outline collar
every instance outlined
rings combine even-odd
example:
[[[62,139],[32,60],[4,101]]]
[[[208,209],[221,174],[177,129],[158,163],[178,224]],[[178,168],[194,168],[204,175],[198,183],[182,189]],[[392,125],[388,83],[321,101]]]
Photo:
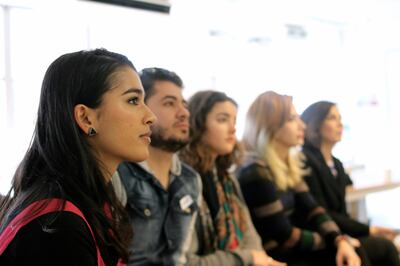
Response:
[[[175,152],[172,157],[172,162],[171,166],[170,173],[171,174],[175,176],[180,176],[181,174],[182,168],[182,164],[177,154]],[[152,174],[153,175],[154,175],[152,171],[148,165],[147,161],[144,161],[136,164],[140,165],[139,166],[147,172]]]

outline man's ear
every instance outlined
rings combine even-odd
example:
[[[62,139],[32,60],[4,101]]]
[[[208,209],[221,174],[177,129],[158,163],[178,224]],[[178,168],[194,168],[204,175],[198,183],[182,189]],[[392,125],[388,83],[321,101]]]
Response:
[[[90,108],[85,105],[81,104],[79,104],[74,107],[74,118],[79,127],[85,134],[90,135],[91,131],[96,128],[95,127],[95,123],[94,125],[96,115],[93,109]]]

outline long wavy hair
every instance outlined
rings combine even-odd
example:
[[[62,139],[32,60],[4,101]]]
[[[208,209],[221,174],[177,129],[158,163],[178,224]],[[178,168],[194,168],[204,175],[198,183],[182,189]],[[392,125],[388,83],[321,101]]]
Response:
[[[123,207],[117,199],[111,184],[106,181],[103,175],[105,167],[97,158],[95,152],[86,140],[86,133],[81,130],[74,119],[74,107],[78,104],[83,104],[91,108],[98,108],[102,103],[103,95],[112,87],[115,75],[121,68],[129,67],[136,71],[133,65],[125,56],[102,49],[87,51],[81,51],[63,55],[54,61],[46,71],[42,85],[36,124],[32,140],[29,148],[13,177],[12,186],[7,196],[0,203],[0,222],[2,230],[15,215],[26,206],[37,200],[52,198],[61,198],[73,202],[83,213],[91,226],[102,253],[106,253],[104,257],[109,257],[107,251],[111,246],[121,258],[126,260],[128,256],[128,246],[132,236],[132,230],[129,224],[127,215]],[[104,211],[104,205],[109,203],[113,219],[108,219]]]
[[[254,153],[267,164],[273,173],[272,180],[279,189],[284,191],[295,186],[301,181],[302,171],[302,162],[299,154],[289,156],[288,163],[283,162],[278,156],[272,144],[278,130],[283,127],[285,123],[289,120],[292,103],[292,97],[285,95],[281,95],[272,91],[267,91],[258,96],[251,105],[247,113],[244,131],[243,139],[242,139],[245,150]]]
[[[232,153],[222,156],[217,156],[216,160],[214,161],[209,151],[209,148],[203,143],[202,138],[207,129],[206,124],[207,116],[211,111],[215,104],[228,101],[237,106],[237,103],[232,98],[228,97],[225,93],[211,90],[207,90],[203,91],[200,91],[194,94],[188,101],[188,109],[190,113],[189,123],[190,125],[190,140],[188,144],[180,153],[181,158],[202,175],[216,167],[218,175],[223,176],[227,176],[229,167],[235,163],[239,157],[239,149],[237,144],[236,144]]]

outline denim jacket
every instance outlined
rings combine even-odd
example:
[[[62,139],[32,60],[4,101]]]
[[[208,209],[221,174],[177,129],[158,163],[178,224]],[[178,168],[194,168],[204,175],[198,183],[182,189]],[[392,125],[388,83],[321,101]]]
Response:
[[[189,250],[201,197],[201,178],[192,168],[181,162],[174,154],[170,175],[170,184],[167,190],[163,188],[157,179],[153,175],[145,162],[139,163],[122,163],[113,177],[113,182],[117,195],[127,207],[133,228],[134,236],[130,249],[131,252],[128,265],[184,265],[187,261],[186,255]]]

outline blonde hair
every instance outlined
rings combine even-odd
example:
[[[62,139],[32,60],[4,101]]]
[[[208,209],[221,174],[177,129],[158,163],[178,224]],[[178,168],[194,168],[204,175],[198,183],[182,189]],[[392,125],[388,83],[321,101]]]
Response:
[[[290,150],[287,163],[281,160],[275,150],[273,142],[277,131],[289,120],[292,103],[292,97],[278,94],[272,91],[268,91],[259,95],[250,107],[247,113],[246,121],[244,131],[243,140],[244,148],[249,151],[255,152],[259,158],[263,160],[268,165],[272,172],[272,180],[278,189],[284,191],[295,186],[302,181],[302,177],[304,173],[303,168],[303,162],[301,154],[293,149]]]
[[[262,158],[268,165],[272,173],[271,181],[273,181],[279,191],[285,191],[289,189],[294,187],[300,183],[304,174],[303,166],[304,164],[304,160],[302,160],[302,153],[294,149],[291,149],[288,158],[288,162],[286,163],[282,161],[275,151],[273,143],[269,143],[271,144],[266,146],[266,154],[264,158]]]

